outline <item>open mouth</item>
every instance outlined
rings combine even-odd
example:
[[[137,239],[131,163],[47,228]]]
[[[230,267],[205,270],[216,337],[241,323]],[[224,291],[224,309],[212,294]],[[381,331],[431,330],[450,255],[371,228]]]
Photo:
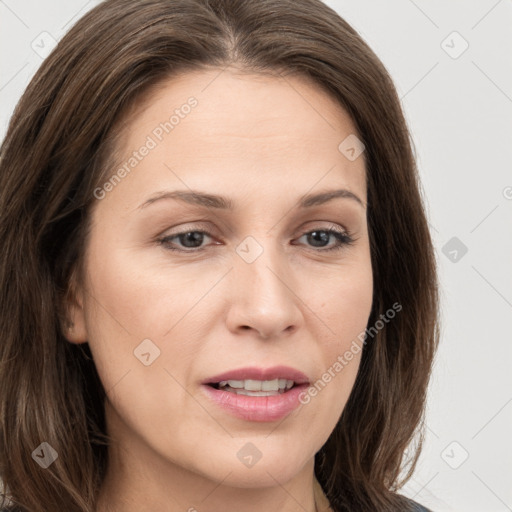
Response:
[[[296,386],[296,384],[293,380],[283,379],[278,379],[261,381],[257,380],[248,379],[246,380],[226,380],[215,383],[207,384],[215,389],[241,395],[259,397],[272,396],[286,393],[288,391]]]
[[[277,421],[288,415],[301,405],[300,396],[310,385],[309,380],[304,373],[284,366],[265,370],[250,368],[244,368],[220,374],[202,382],[202,388],[208,398],[227,413],[245,421],[258,422],[268,422]]]

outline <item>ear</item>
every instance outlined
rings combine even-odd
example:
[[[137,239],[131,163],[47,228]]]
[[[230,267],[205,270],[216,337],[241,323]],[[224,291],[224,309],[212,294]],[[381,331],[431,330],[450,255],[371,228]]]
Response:
[[[84,302],[84,296],[82,288],[78,283],[76,273],[76,269],[74,269],[71,276],[66,294],[61,305],[61,310],[63,313],[61,316],[61,330],[63,335],[69,342],[77,344],[87,342],[88,336],[85,319]]]

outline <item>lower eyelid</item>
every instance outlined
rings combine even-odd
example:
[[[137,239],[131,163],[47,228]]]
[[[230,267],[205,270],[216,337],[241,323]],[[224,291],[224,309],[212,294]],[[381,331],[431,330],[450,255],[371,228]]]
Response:
[[[166,235],[157,239],[158,243],[167,248],[171,244],[170,240],[176,239],[182,235],[193,232],[194,233],[200,233],[213,240],[214,236],[208,232],[204,230],[197,229],[193,230],[192,229],[177,233]],[[175,250],[183,252],[196,252],[207,248],[209,246],[203,246],[196,248],[171,248],[171,250]]]

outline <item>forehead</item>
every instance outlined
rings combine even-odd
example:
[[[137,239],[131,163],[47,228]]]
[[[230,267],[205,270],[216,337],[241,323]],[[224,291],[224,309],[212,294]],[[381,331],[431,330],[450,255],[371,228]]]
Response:
[[[159,119],[166,120],[192,96],[199,102],[193,113],[198,125],[193,127],[202,135],[214,135],[219,132],[231,132],[240,136],[249,135],[254,137],[270,135],[308,136],[317,139],[332,135],[336,140],[340,130],[357,133],[353,121],[340,104],[318,84],[311,79],[302,75],[264,75],[245,73],[229,68],[225,70],[212,69],[191,71],[157,83],[136,103],[121,124],[133,133],[133,122],[147,131],[151,126],[145,124]],[[211,121],[213,115],[217,121],[213,124],[200,121]],[[287,124],[287,120],[295,120],[295,124]],[[131,134],[124,132],[125,138]]]
[[[338,102],[312,81],[301,76],[273,76],[241,73],[230,70],[215,69],[188,72],[158,84],[124,118],[118,140],[119,166],[151,138],[153,147],[137,165],[137,173],[130,173],[129,181],[138,191],[162,189],[162,182],[182,189],[184,184],[178,182],[181,176],[192,189],[197,182],[210,178],[212,187],[217,183],[217,192],[222,193],[228,188],[238,189],[242,186],[256,185],[261,189],[295,185],[304,193],[318,182],[320,187],[332,184],[352,189],[364,200],[366,196],[364,154],[355,160],[348,159],[340,149],[340,143],[357,133],[354,122]],[[194,98],[195,106],[190,107],[190,98]]]

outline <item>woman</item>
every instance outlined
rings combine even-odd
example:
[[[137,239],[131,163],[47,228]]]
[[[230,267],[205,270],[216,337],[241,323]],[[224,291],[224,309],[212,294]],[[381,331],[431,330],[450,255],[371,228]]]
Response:
[[[0,229],[4,246],[0,262],[1,392],[0,474],[10,510],[37,511],[309,511],[407,511],[427,509],[395,492],[412,475],[421,445],[426,390],[439,335],[436,267],[408,131],[392,81],[377,57],[346,22],[318,0],[247,2],[240,0],[109,0],[95,7],[73,27],[39,69],[16,108],[0,153]]]

